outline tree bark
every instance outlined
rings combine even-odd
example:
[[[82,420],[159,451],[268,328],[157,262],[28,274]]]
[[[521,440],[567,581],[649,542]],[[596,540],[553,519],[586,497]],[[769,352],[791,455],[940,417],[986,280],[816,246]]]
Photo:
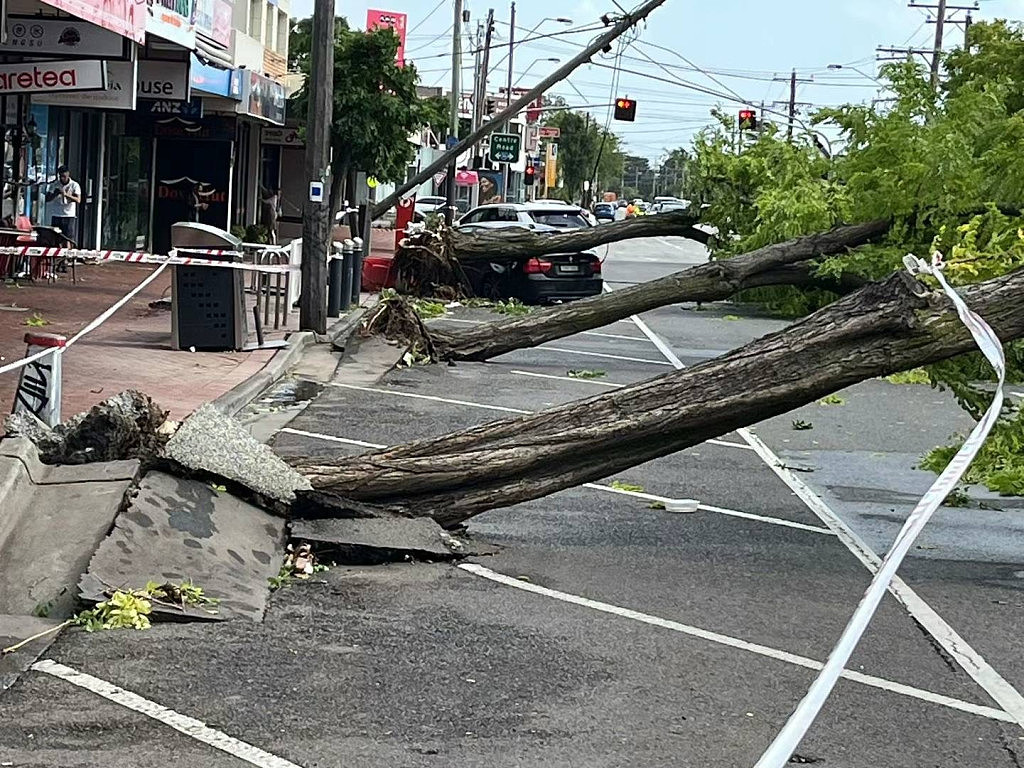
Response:
[[[523,317],[508,318],[451,333],[432,330],[431,334],[441,357],[446,359],[483,361],[514,350],[531,347],[566,336],[604,326],[616,321],[663,306],[683,302],[705,302],[726,299],[743,289],[771,285],[787,284],[795,280],[804,283],[810,278],[805,269],[798,273],[789,269],[790,265],[818,256],[840,253],[887,232],[887,222],[877,221],[849,226],[772,245],[728,259],[700,265],[651,281],[564,305],[547,308]]]
[[[558,253],[574,253],[633,238],[665,236],[684,236],[706,244],[709,234],[693,226],[700,220],[697,212],[679,211],[625,220],[565,233],[534,232],[523,228],[506,228],[496,231],[455,228],[448,231],[447,244],[449,254],[460,261],[491,260],[498,258],[529,258]]]
[[[749,424],[787,412],[857,382],[945,359],[975,348],[972,340],[945,295],[927,289],[904,272],[881,283],[872,283],[782,331],[767,336],[704,364],[536,414],[485,424],[442,437],[414,442],[362,456],[297,467],[310,478],[315,490],[302,493],[294,509],[296,515],[345,516],[364,514],[367,507],[408,516],[431,516],[444,526],[453,526],[481,512],[537,498],[588,482],[672,453]],[[1005,342],[1024,335],[1023,269],[964,289],[964,299],[988,321]]]

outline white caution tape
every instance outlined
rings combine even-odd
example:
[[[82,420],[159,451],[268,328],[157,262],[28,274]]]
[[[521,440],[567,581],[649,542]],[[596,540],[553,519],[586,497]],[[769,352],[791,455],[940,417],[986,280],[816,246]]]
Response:
[[[206,256],[241,256],[241,252],[211,249],[173,249],[168,256],[135,251],[92,250],[36,246],[0,246],[0,255],[73,259],[82,262],[113,261],[117,262],[163,264],[175,266],[205,266],[277,274],[299,271],[299,265],[286,264],[272,265],[258,265],[196,257],[179,256],[179,252],[196,253]]]
[[[786,768],[790,758],[813,723],[844,669],[907,553],[935,511],[954,489],[997,421],[1003,405],[1003,387],[1005,380],[1005,358],[1001,342],[984,320],[970,309],[959,295],[946,281],[942,273],[943,264],[941,254],[935,252],[931,266],[911,254],[903,262],[912,274],[925,273],[933,276],[956,307],[958,315],[997,374],[998,382],[991,405],[950,462],[911,513],[878,570],[821,672],[774,741],[757,762],[754,768]]]

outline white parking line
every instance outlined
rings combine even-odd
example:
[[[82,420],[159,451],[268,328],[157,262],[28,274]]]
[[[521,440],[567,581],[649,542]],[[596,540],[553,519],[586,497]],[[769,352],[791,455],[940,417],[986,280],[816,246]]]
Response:
[[[385,395],[430,401],[476,408],[520,415],[532,413],[531,411],[500,406],[483,404],[422,394],[353,385],[335,382],[331,382],[328,386]]]
[[[764,516],[708,505],[698,504],[699,510],[770,524],[799,529],[821,534],[834,535],[828,528],[817,527],[783,519]],[[386,445],[295,429],[287,427],[280,430],[281,433],[293,434],[310,438],[379,450],[387,449]],[[612,486],[586,482],[582,487],[600,491],[633,497],[666,504],[674,499],[646,493],[616,488]]]
[[[205,723],[167,708],[108,682],[51,660],[42,660],[32,664],[32,670],[53,676],[96,694],[119,705],[158,721],[189,737],[215,748],[251,765],[261,768],[300,768],[298,765],[208,727]]]
[[[673,631],[706,641],[816,671],[823,669],[823,663],[813,659],[707,630],[610,604],[551,589],[505,575],[476,564],[465,563],[457,566],[461,570],[506,586],[631,620]],[[845,669],[841,676],[846,680],[997,721],[1013,723],[1014,719],[1002,710],[976,704],[882,678]]]
[[[989,665],[933,608],[897,576],[891,582],[888,591],[906,608],[908,612],[987,694],[1011,716],[1012,721],[1024,728],[1024,697]],[[736,431],[758,454],[766,464],[805,504],[824,524],[834,531],[847,548],[874,574],[882,559],[862,541],[812,489],[785,466],[776,454],[762,441],[748,429],[742,428]],[[671,364],[678,370],[686,367],[665,343],[638,318],[634,318],[638,328],[656,344]]]
[[[388,446],[358,440],[345,438],[286,427],[279,430],[279,433],[291,434],[306,437],[355,446],[376,449],[382,449]]]
[[[671,364],[661,360],[656,360],[645,358],[640,358],[579,350],[542,345],[533,349],[539,349],[572,354],[606,359],[610,359],[648,364],[662,366],[667,366]]]
[[[592,378],[588,379],[539,373],[514,369],[509,371],[511,374],[530,377],[572,382],[590,384],[612,388],[619,388],[625,385]]]

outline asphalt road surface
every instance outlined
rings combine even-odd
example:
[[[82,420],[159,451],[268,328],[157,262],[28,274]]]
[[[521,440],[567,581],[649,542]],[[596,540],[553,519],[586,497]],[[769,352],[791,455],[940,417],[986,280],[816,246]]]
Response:
[[[276,593],[263,625],[162,625],[145,632],[67,633],[46,657],[209,725],[214,734],[155,721],[136,700],[118,704],[52,675],[32,672],[0,698],[0,764],[18,766],[675,766],[707,768],[752,766],[805,692],[867,586],[873,556],[883,553],[932,476],[913,468],[922,453],[970,424],[949,397],[925,387],[869,381],[841,393],[843,404],[816,404],[590,485],[471,520],[470,533],[501,546],[498,555],[473,559],[469,569],[441,563],[339,568]],[[1024,662],[1018,637],[1024,599],[1024,507],[971,491],[990,508],[943,509],[925,533],[794,762],[834,768],[1019,767],[1024,759]],[[674,370],[658,340],[689,367],[784,325],[742,306],[668,307],[642,316],[648,332],[631,320],[484,363],[403,370],[374,385],[351,375],[343,364],[335,381],[272,441],[282,456],[366,450],[338,440],[388,445],[563,403]],[[694,243],[667,238],[614,246],[604,268],[611,287],[664,274],[707,258]],[[700,500],[699,512],[682,515],[651,507],[652,498]],[[478,309],[439,321],[453,326],[480,321]],[[572,368],[604,371],[598,380],[569,379]],[[643,488],[643,492],[615,492],[614,480]],[[810,422],[813,430],[794,431],[794,419]]]

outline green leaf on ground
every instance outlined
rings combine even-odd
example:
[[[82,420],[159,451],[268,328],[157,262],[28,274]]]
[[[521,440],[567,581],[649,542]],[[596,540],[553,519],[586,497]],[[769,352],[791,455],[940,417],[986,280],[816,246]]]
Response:
[[[723,320],[728,321],[736,321],[741,320],[741,317],[736,315],[729,314],[729,315],[724,315]]]
[[[424,319],[434,318],[442,316],[446,314],[446,309],[444,303],[422,299],[414,299],[409,302],[418,316]]]
[[[835,394],[831,394],[820,400],[818,404],[827,406],[834,405],[845,405],[845,400],[841,397]]]
[[[49,325],[50,323],[38,313],[34,313],[24,321],[24,325],[32,327],[41,327]]]
[[[922,367],[896,373],[884,378],[890,383],[899,385],[912,384],[930,384],[931,380],[926,371]]]
[[[579,379],[594,379],[606,376],[606,372],[602,370],[576,369],[572,369],[567,372],[568,377]]]
[[[949,493],[943,502],[944,506],[955,507],[965,507],[969,506],[971,500],[965,488],[958,487]]]
[[[813,424],[802,420],[794,420],[792,423],[792,429],[800,431],[813,429]]]
[[[664,510],[667,508],[663,502],[656,501],[649,504],[649,508],[656,510]]]
[[[533,307],[524,304],[518,300],[514,298],[505,301],[499,301],[494,304],[494,311],[500,314],[512,316],[521,316],[529,314],[533,311]]]
[[[644,487],[639,485],[631,484],[616,480],[611,483],[611,488],[621,491],[640,493],[644,492]]]

